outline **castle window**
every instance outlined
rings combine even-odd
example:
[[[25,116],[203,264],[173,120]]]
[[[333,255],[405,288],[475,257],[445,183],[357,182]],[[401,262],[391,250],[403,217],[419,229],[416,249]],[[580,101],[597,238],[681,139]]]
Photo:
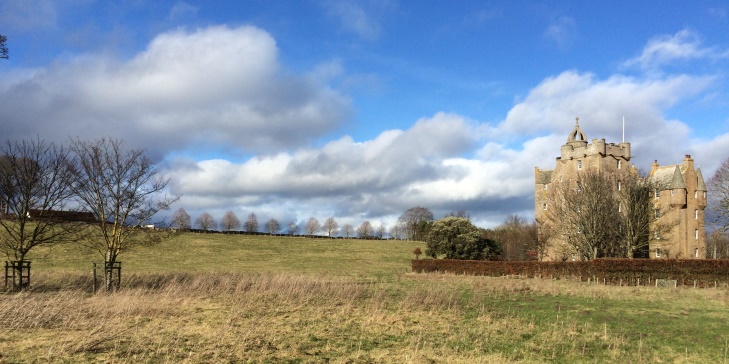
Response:
[[[618,206],[618,212],[622,212],[622,206],[620,203]]]
[[[543,206],[543,210],[545,210],[546,212],[547,208],[547,203],[544,203]]]
[[[695,248],[695,257],[698,258],[699,256],[699,249],[697,248]]]
[[[656,229],[654,232],[654,237],[656,240],[660,240],[660,235],[658,230]]]
[[[654,191],[654,196],[656,199],[659,198],[659,191],[660,190],[656,189]]]
[[[654,209],[654,214],[655,218],[659,218],[660,216],[660,210],[658,209]]]
[[[582,186],[581,182],[577,182],[577,191],[580,192],[582,191]]]
[[[661,256],[661,250],[660,248],[656,248],[655,256],[656,258],[660,258]]]
[[[623,161],[619,160],[617,162],[617,168],[620,169],[621,169],[621,164],[622,164],[621,162]]]
[[[695,190],[694,198],[697,199],[698,197],[698,192],[699,191]]]
[[[697,229],[695,229],[695,239],[698,240],[699,238],[699,230]]]
[[[546,183],[544,186],[544,190],[547,190],[548,189],[548,185]]]
[[[699,216],[697,208],[695,211],[695,219],[698,219],[698,214]]]
[[[620,191],[621,191],[621,181],[617,181],[617,190]]]
[[[581,169],[582,169],[582,160],[578,160],[577,162],[577,166],[578,170]]]

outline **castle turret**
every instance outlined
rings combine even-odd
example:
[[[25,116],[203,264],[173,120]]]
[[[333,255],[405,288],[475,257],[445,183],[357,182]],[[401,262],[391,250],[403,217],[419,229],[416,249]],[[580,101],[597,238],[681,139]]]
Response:
[[[675,207],[686,206],[686,185],[683,178],[680,167],[676,165],[671,183],[669,188],[671,192],[670,205]]]
[[[697,182],[697,188],[696,197],[698,205],[702,210],[707,206],[707,202],[706,195],[707,189],[700,168],[696,168]]]

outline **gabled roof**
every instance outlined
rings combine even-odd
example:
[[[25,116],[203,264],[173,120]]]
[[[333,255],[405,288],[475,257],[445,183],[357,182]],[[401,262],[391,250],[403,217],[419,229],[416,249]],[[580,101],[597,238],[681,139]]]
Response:
[[[684,180],[679,165],[670,165],[657,168],[656,170],[652,172],[650,177],[651,179],[659,190],[664,190],[680,188],[686,188]]]

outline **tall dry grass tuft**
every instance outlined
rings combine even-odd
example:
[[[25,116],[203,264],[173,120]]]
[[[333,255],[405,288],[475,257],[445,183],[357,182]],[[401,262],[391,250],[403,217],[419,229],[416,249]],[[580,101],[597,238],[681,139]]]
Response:
[[[446,275],[406,275],[395,281],[364,282],[357,278],[283,274],[189,273],[131,274],[124,277],[121,291],[91,294],[88,278],[67,275],[61,279],[40,276],[34,288],[20,293],[0,294],[0,324],[4,333],[0,342],[0,362],[125,362],[174,363],[243,362],[354,362],[415,363],[443,362],[464,363],[565,361],[569,362],[622,361],[704,361],[717,356],[691,348],[679,358],[676,342],[662,343],[676,324],[669,322],[647,335],[592,318],[593,305],[634,320],[629,308],[657,302],[674,308],[692,301],[694,306],[706,305],[709,318],[719,301],[723,306],[727,292],[702,290],[655,290],[632,287],[605,287],[565,281],[532,280]],[[613,302],[625,303],[624,307],[612,308]]]

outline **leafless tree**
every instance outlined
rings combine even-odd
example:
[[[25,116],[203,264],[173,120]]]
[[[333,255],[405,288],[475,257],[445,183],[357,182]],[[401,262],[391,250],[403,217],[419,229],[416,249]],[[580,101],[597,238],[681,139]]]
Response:
[[[395,239],[401,240],[405,238],[405,230],[403,226],[399,223],[393,225],[390,230],[390,236]]]
[[[338,223],[336,221],[333,217],[328,217],[330,218],[327,218],[322,226],[322,229],[326,232],[328,237],[331,237],[332,235],[336,235],[338,227]]]
[[[171,220],[172,226],[180,230],[189,230],[191,227],[191,218],[184,208],[181,207],[172,215]]]
[[[729,259],[729,235],[727,232],[720,230],[714,230],[709,236],[707,240],[707,257],[714,259]]]
[[[373,227],[369,221],[364,221],[357,229],[357,235],[361,238],[370,238],[374,236],[374,229]]]
[[[246,222],[244,226],[245,231],[250,233],[259,231],[259,225],[255,213],[250,213]]]
[[[355,231],[353,225],[349,224],[345,224],[342,228],[342,234],[343,234],[345,238],[347,238],[351,237],[354,233]]]
[[[709,181],[709,201],[711,210],[716,214],[716,221],[713,222],[721,229],[724,231],[729,231],[729,158],[726,158]]]
[[[195,221],[195,225],[204,231],[216,230],[218,226],[214,218],[208,213],[204,211]]]
[[[411,240],[426,241],[428,223],[432,222],[434,219],[433,213],[428,209],[423,207],[417,206],[407,210],[402,214],[397,222],[405,228],[407,239]]]
[[[387,231],[386,226],[383,222],[376,230],[375,233],[375,237],[377,237],[379,239],[383,239]]]
[[[307,221],[305,228],[306,234],[309,235],[313,235],[321,229],[321,227],[320,223],[316,218],[312,217]]]
[[[300,229],[299,225],[295,222],[291,222],[288,226],[288,231],[289,235],[297,235],[300,230]]]
[[[93,214],[97,221],[95,230],[89,240],[94,247],[105,256],[105,261],[112,266],[122,251],[138,244],[153,242],[159,235],[152,233],[150,229],[142,229],[157,212],[168,209],[172,203],[178,200],[179,196],[172,197],[160,196],[168,184],[170,180],[160,175],[151,160],[145,154],[145,149],[125,149],[123,141],[116,139],[101,139],[91,142],[77,140],[72,143],[71,148],[76,157],[77,165],[73,190],[81,206]],[[111,288],[111,281],[107,279],[107,289]]]
[[[538,254],[536,246],[538,239],[536,222],[529,222],[523,217],[516,215],[508,215],[502,224],[491,231],[488,235],[500,244],[502,249],[501,254],[501,259],[505,260],[520,261],[533,259],[537,258]]]
[[[236,230],[240,227],[240,221],[237,217],[234,212],[230,210],[226,212],[221,220],[220,226],[222,230],[227,232],[231,231]]]
[[[463,209],[459,209],[461,210],[454,211],[449,213],[446,217],[453,217],[464,218],[468,220],[470,220],[470,214],[467,210]]]
[[[277,234],[281,229],[280,223],[274,218],[272,218],[267,221],[266,225],[266,229],[269,234],[274,235],[272,234]]]
[[[38,139],[34,140],[8,141],[0,147],[0,205],[4,206],[0,214],[0,249],[8,258],[21,262],[25,261],[27,253],[34,247],[75,241],[84,224],[74,221],[67,221],[75,215],[67,211],[69,200],[72,195],[73,172],[74,168],[68,149]]]
[[[576,180],[566,180],[562,182],[555,182],[555,187],[550,190],[552,204],[548,207],[548,215],[556,230],[558,236],[565,245],[564,255],[590,259],[602,257],[609,257],[622,256],[613,243],[620,239],[619,231],[624,228],[620,225],[622,221],[619,210],[619,200],[615,192],[613,179],[600,172],[591,170],[579,173]]]
[[[660,234],[670,228],[659,222],[656,216],[653,201],[652,193],[655,187],[650,179],[642,177],[634,171],[630,171],[618,174],[617,193],[621,220],[619,234],[621,239],[617,240],[622,257],[631,258],[637,257],[648,258],[649,245],[652,239],[651,229],[658,230]]]

